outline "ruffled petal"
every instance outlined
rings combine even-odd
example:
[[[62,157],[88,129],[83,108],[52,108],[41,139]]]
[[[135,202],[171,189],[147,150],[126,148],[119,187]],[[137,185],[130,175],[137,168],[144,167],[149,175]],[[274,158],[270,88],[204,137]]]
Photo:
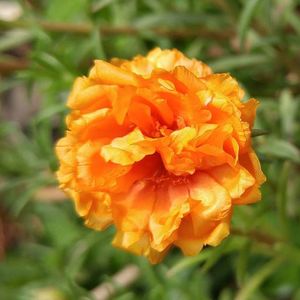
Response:
[[[80,146],[76,154],[77,164],[77,176],[78,184],[80,184],[82,189],[84,188],[94,190],[98,189],[107,190],[111,189],[117,185],[117,179],[122,176],[128,173],[130,169],[130,166],[122,166],[111,162],[107,163],[100,155],[101,143],[89,141]]]
[[[132,165],[134,163],[143,159],[145,156],[153,154],[156,151],[155,146],[151,143],[142,143],[146,141],[144,136],[139,129],[135,128],[132,132],[127,135],[123,137],[114,139],[109,145],[106,145],[101,148],[101,156],[108,162],[110,161],[117,164],[124,166]]]
[[[198,77],[206,76],[211,73],[211,69],[203,63],[194,59],[190,59],[186,58],[183,54],[175,49],[171,50],[163,50],[156,48],[150,52],[147,56],[147,60],[152,64],[154,68],[158,68],[166,70],[171,71],[178,66],[183,66],[193,73]]]
[[[216,167],[210,170],[209,172],[212,177],[228,191],[232,199],[239,198],[247,189],[255,184],[255,179],[245,168],[237,166],[236,168],[233,168],[228,165],[221,165],[223,166]]]
[[[118,88],[115,86],[111,86],[96,84],[96,85],[89,82],[89,85],[79,91],[75,86],[70,96],[67,104],[71,109],[80,110],[85,112],[92,111],[96,109],[106,108],[111,107],[111,99],[114,99],[117,95]]]
[[[202,79],[202,81],[208,88],[208,89],[212,91],[215,96],[222,99],[226,98],[233,102],[237,107],[241,106],[241,104],[240,100],[243,98],[244,94],[243,90],[240,88],[236,80],[229,75],[229,74],[224,73],[222,74],[213,74],[209,75]]]
[[[190,181],[189,186],[190,195],[192,208],[191,213],[192,218],[196,225],[198,217],[206,219],[214,220],[218,220],[222,219],[227,216],[230,211],[231,207],[231,199],[229,194],[227,190],[221,185],[215,181],[212,177],[207,174],[203,172],[198,172],[193,175]]]
[[[76,144],[76,140],[69,132],[65,137],[60,139],[57,143],[55,148],[57,157],[60,161],[60,166],[57,172],[56,173],[57,178],[60,184],[60,187],[64,188],[68,185],[72,185],[72,183],[74,180],[74,176],[76,168],[76,150],[77,146]]]
[[[113,223],[112,215],[110,206],[111,202],[109,194],[101,192],[79,192],[71,189],[65,190],[69,196],[74,200],[75,208],[79,216],[83,217],[85,220],[85,225],[96,230],[103,230],[107,227]]]
[[[155,202],[155,186],[151,181],[142,180],[133,184],[129,191],[127,193],[123,193],[112,195],[112,210],[115,222],[117,229],[123,232],[136,232],[141,234],[148,229],[149,219],[153,209]]]
[[[256,202],[260,200],[261,198],[260,186],[266,181],[266,178],[261,169],[261,167],[258,159],[255,153],[251,150],[247,153],[242,154],[240,158],[240,163],[255,179],[255,184],[247,189],[243,195],[239,198],[234,201],[235,204],[247,204]]]
[[[156,191],[156,197],[153,209],[149,221],[149,229],[151,233],[151,246],[158,251],[162,251],[170,245],[176,238],[176,231],[180,225],[182,219],[189,211],[189,195],[187,186],[183,183],[176,183],[171,181],[159,184],[158,185]]]
[[[193,225],[193,221],[190,215],[183,219],[183,220],[179,229],[178,228],[177,238],[174,244],[181,249],[184,254],[185,255],[190,256],[197,255],[202,249],[204,245],[204,243],[202,239],[197,236],[196,235],[194,231]]]
[[[134,232],[122,232],[118,231],[114,238],[113,243],[114,246],[118,247],[133,253],[137,255],[142,255],[148,258],[152,264],[156,264],[160,262],[164,257],[169,249],[168,248],[161,252],[151,248],[150,244],[149,235],[145,233],[142,236],[138,235]]]
[[[174,244],[180,248],[185,255],[189,256],[193,256],[198,254],[202,249],[205,245],[216,246],[220,244],[224,238],[226,238],[229,234],[229,230],[230,214],[227,218],[218,221],[202,220],[200,227],[200,223],[195,231],[194,222],[190,214],[182,220],[180,228],[178,229],[177,238]]]
[[[137,86],[138,84],[138,79],[136,75],[131,72],[126,71],[122,69],[107,62],[101,60],[97,60],[95,61],[95,65],[93,68],[90,72],[89,77],[97,82],[107,84],[126,86],[126,85],[133,86]]]
[[[245,102],[241,108],[241,116],[242,120],[248,124],[249,124],[249,127],[252,128],[254,123],[256,112],[257,106],[258,108],[259,102],[255,99],[251,98],[246,103]]]

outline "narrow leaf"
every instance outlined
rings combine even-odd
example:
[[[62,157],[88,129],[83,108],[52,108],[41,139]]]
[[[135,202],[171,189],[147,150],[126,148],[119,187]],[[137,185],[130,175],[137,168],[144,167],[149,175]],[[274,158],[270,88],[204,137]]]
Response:
[[[282,135],[284,136],[291,137],[293,136],[295,128],[297,113],[297,101],[294,101],[293,97],[292,96],[291,91],[287,90],[285,90],[281,93],[279,101],[279,108],[281,124]]]
[[[265,130],[261,129],[252,129],[251,136],[251,137],[255,137],[269,134],[269,132]]]
[[[280,257],[273,260],[266,264],[249,279],[248,279],[247,283],[239,292],[236,298],[236,300],[245,300],[252,299],[251,296],[253,293],[263,282],[265,280],[278,268],[283,261],[284,260]]]
[[[288,184],[288,180],[290,168],[290,162],[286,161],[283,165],[282,169],[278,177],[277,188],[276,199],[278,210],[279,216],[282,223],[282,229],[286,229],[286,231],[288,227],[287,220],[287,205],[288,197],[287,192]]]
[[[169,277],[171,277],[184,270],[184,269],[192,267],[208,259],[211,254],[211,249],[203,250],[199,255],[192,257],[186,257],[181,260],[170,269],[168,270],[167,275]]]
[[[246,3],[242,11],[239,22],[238,29],[238,33],[240,42],[240,46],[243,47],[245,38],[248,31],[251,20],[254,15],[256,9],[259,3],[261,3],[261,1],[259,0],[249,0],[244,3]]]
[[[299,163],[300,163],[300,152],[298,148],[292,144],[287,141],[283,140],[275,139],[268,139],[264,144],[258,147],[259,152],[264,155],[276,158],[284,159],[288,159],[294,162]]]
[[[265,55],[259,54],[248,54],[246,55],[238,55],[225,57],[209,63],[210,67],[215,71],[213,72],[227,72],[231,70],[239,69],[247,67],[260,65],[263,64],[270,62],[270,58]]]

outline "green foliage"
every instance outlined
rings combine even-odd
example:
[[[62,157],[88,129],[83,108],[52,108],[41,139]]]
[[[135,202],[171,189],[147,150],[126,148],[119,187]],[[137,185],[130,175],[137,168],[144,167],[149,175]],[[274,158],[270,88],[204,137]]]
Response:
[[[0,249],[5,248],[6,256],[0,263],[0,299],[14,300],[45,299],[92,299],[90,291],[101,283],[110,281],[113,275],[129,264],[137,264],[141,273],[132,286],[116,288],[115,300],[154,299],[229,299],[300,299],[300,207],[299,203],[300,187],[300,30],[299,1],[257,0],[188,0],[64,0],[19,1],[23,11],[21,19],[9,22],[0,20],[0,93],[2,110],[0,124]],[[85,228],[69,201],[56,201],[56,195],[51,193],[57,185],[54,174],[57,164],[53,149],[55,141],[64,134],[65,101],[75,76],[87,73],[94,59],[115,57],[127,58],[144,53],[156,46],[178,49],[209,64],[217,72],[230,72],[242,85],[247,95],[260,100],[254,135],[254,145],[261,159],[267,182],[262,188],[263,201],[250,206],[236,207],[233,218],[232,233],[218,248],[206,248],[197,257],[184,257],[175,248],[161,265],[151,266],[145,259],[132,256],[112,247],[113,228],[101,233]],[[22,107],[33,107],[38,94],[38,107],[24,119],[22,110],[17,117],[11,117],[10,110]],[[26,91],[17,105],[10,104],[12,91],[18,87]],[[4,62],[16,62],[17,71],[8,69]],[[3,234],[7,244],[1,243]],[[44,189],[51,192],[41,194]]]

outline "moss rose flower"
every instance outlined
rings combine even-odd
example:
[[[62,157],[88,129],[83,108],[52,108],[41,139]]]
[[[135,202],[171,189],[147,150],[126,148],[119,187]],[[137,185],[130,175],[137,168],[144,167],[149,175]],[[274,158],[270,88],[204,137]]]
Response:
[[[97,59],[88,76],[77,78],[68,100],[69,114],[66,119],[67,129],[66,135],[58,141],[56,149],[60,164],[57,175],[61,188],[73,199],[78,214],[84,218],[87,226],[101,231],[113,223],[117,227],[113,244],[134,253],[145,256],[153,263],[158,263],[172,246],[177,246],[187,255],[195,255],[206,245],[216,246],[228,235],[233,206],[255,202],[260,199],[260,186],[265,180],[258,159],[251,146],[251,131],[258,101],[251,99],[247,102],[241,102],[243,92],[236,81],[228,74],[213,74],[210,68],[202,62],[187,58],[178,50],[163,50],[156,48],[146,56],[137,56],[131,61],[114,59],[109,63]]]

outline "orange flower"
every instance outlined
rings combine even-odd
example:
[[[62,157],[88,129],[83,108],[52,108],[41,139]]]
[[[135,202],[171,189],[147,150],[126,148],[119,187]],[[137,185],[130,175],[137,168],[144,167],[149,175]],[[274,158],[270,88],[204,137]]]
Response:
[[[243,92],[236,81],[228,74],[213,74],[208,66],[194,59],[188,59],[178,50],[163,50],[156,48],[145,57],[137,56],[131,61],[114,59],[109,63],[97,59],[88,77],[77,77],[68,100],[68,105],[71,111],[66,120],[68,129],[66,135],[57,143],[56,150],[61,164],[57,174],[61,187],[74,201],[78,214],[84,218],[86,225],[97,230],[102,230],[111,224],[115,225],[117,231],[113,245],[147,257],[153,263],[158,263],[173,245],[178,247],[187,255],[195,255],[206,245],[217,246],[228,234],[233,205],[253,203],[260,199],[259,187],[265,180],[258,159],[251,146],[251,131],[258,102],[254,99],[242,103]]]

